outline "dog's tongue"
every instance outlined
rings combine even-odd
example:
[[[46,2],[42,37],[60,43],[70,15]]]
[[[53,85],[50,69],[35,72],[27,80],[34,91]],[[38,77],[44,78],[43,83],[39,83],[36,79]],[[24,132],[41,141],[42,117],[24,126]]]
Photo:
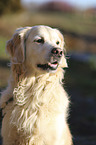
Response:
[[[55,63],[48,63],[49,66],[55,68],[57,67],[57,62],[53,62]]]

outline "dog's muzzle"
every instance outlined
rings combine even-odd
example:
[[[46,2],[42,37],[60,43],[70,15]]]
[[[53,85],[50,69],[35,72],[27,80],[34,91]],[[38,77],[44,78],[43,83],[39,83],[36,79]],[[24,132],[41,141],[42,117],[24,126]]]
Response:
[[[49,59],[50,57],[50,59],[48,63],[44,64],[37,64],[37,67],[42,69],[43,70],[49,71],[54,70],[56,70],[58,67],[60,61],[63,54],[63,50],[60,48],[52,48],[51,51]]]

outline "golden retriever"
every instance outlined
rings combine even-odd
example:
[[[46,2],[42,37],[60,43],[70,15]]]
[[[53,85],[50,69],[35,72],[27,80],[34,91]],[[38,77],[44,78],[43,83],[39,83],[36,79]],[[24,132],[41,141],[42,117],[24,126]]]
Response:
[[[3,140],[3,145],[72,145],[72,138],[67,122],[68,111],[69,101],[67,94],[63,88],[62,84],[63,72],[64,72],[62,68],[67,67],[66,60],[64,56],[64,39],[62,35],[59,30],[52,28],[48,26],[38,25],[39,26],[27,27],[17,29],[11,40],[7,42],[6,48],[11,58],[11,73],[8,86],[6,90],[2,92],[1,100],[0,102],[4,117],[2,123],[2,130],[1,132]]]

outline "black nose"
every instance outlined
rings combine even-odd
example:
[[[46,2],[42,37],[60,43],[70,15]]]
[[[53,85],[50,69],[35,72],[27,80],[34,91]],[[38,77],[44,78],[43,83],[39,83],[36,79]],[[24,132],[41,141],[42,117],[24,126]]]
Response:
[[[53,55],[57,57],[61,57],[63,55],[63,51],[59,48],[53,48],[51,52],[52,54]]]

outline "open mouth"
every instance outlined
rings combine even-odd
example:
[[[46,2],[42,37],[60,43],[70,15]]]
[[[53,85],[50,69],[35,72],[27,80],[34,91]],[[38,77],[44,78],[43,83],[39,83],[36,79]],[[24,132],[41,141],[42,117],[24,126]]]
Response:
[[[44,70],[56,70],[58,66],[58,62],[56,61],[52,62],[53,63],[49,62],[45,64],[37,64],[37,68],[38,67]]]

